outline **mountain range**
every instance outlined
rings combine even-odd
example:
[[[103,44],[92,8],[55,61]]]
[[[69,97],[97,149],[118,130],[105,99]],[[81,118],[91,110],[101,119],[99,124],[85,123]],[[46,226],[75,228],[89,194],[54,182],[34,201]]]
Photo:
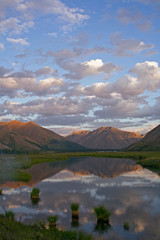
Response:
[[[0,122],[0,150],[6,152],[29,152],[52,151],[59,151],[63,152],[72,151],[83,151],[91,149],[100,150],[113,150],[124,149],[128,151],[141,151],[160,150],[160,125],[148,132],[144,137],[139,133],[123,131],[112,127],[102,127],[97,129],[93,131],[89,131],[83,130],[77,131],[70,134],[66,137],[61,136],[52,131],[42,127],[31,121],[26,123],[14,120],[9,122]]]
[[[0,122],[0,150],[7,151],[28,152],[49,151],[78,151],[85,150],[85,147],[79,145],[79,144],[72,142],[69,140],[59,135],[52,131],[42,127],[38,125],[31,121],[26,123],[25,123],[18,121],[12,120],[14,121],[6,122]]]
[[[121,149],[127,147],[132,144],[136,142],[142,138],[142,136],[140,133],[130,132],[120,130],[113,127],[101,127],[93,131],[84,131],[86,130],[77,131],[73,132],[67,136],[67,140],[68,139],[79,144],[88,148],[95,149],[99,149],[103,150],[108,149]]]

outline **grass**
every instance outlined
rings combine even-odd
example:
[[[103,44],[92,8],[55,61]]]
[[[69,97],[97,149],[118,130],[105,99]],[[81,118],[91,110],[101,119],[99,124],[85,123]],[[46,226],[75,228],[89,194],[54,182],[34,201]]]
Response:
[[[49,228],[53,228],[54,227],[55,229],[56,225],[56,224],[58,220],[59,219],[57,215],[51,215],[47,217],[47,219],[49,223]]]
[[[32,178],[31,174],[27,172],[19,170],[16,170],[14,173],[14,180],[16,181],[29,182]]]
[[[125,231],[129,231],[129,223],[128,222],[124,222],[123,227]]]
[[[109,219],[111,215],[111,212],[103,206],[97,206],[99,207],[94,207],[94,209],[93,209],[95,214],[97,218],[97,223],[103,222],[101,223],[108,222],[109,222]]]
[[[33,188],[31,194],[31,199],[39,199],[39,195],[40,191],[39,188]]]
[[[14,219],[14,213],[11,211],[7,211],[5,212],[5,216],[8,220],[9,219],[13,221]]]
[[[53,229],[47,229],[43,227],[36,225],[32,226],[30,225],[26,225],[22,223],[9,219],[4,216],[0,215],[0,239],[11,240],[9,239],[18,240],[54,240],[92,240],[92,236],[80,232],[59,230],[55,228]]]

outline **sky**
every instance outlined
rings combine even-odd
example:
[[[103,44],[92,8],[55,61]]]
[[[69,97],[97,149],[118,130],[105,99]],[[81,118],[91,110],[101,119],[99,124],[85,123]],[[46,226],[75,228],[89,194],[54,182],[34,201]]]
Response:
[[[158,125],[160,121],[160,68],[159,64],[160,44],[160,0],[0,0],[0,121],[18,120],[23,122],[32,121],[42,126],[50,129],[61,135],[65,135],[77,130],[92,130],[104,126],[110,126],[129,131],[144,133]]]

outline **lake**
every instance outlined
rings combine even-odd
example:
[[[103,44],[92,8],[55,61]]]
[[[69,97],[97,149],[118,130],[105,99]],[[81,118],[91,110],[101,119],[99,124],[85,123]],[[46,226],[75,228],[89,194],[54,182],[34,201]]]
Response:
[[[76,157],[60,163],[44,163],[33,166],[30,170],[33,174],[33,184],[40,189],[40,200],[37,205],[33,205],[30,199],[31,188],[28,186],[24,186],[17,188],[4,188],[2,197],[0,195],[0,213],[10,210],[14,212],[17,220],[30,224],[41,220],[45,220],[48,215],[56,214],[60,217],[57,223],[58,228],[69,229],[75,229],[71,224],[71,214],[70,205],[74,202],[78,202],[80,206],[79,213],[79,226],[77,229],[88,233],[92,233],[96,239],[119,240],[159,240],[160,232],[160,177],[155,173],[136,165],[134,161],[127,159],[101,158],[84,157]],[[110,227],[96,231],[96,218],[93,212],[93,207],[102,205],[111,211],[110,223]],[[124,221],[129,223],[129,231],[125,231],[123,228]]]

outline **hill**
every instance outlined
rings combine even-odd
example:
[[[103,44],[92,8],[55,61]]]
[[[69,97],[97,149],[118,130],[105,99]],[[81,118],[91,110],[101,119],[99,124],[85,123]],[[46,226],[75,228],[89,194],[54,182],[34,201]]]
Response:
[[[82,145],[83,146],[94,149],[120,149],[124,148],[137,141],[142,138],[141,134],[137,133],[124,131],[111,127],[102,127],[92,131],[88,131],[82,130],[73,132],[66,137],[68,139]]]
[[[85,148],[75,143],[74,143],[50,130],[44,128],[38,125],[31,121],[26,123],[25,123],[13,120],[15,121],[5,122],[0,122],[0,150],[16,152],[27,152],[48,151],[75,151],[84,150]]]
[[[126,148],[128,149],[125,150],[132,151],[160,151],[160,125],[159,125],[153,129],[146,134],[141,140],[136,143],[133,144]]]

